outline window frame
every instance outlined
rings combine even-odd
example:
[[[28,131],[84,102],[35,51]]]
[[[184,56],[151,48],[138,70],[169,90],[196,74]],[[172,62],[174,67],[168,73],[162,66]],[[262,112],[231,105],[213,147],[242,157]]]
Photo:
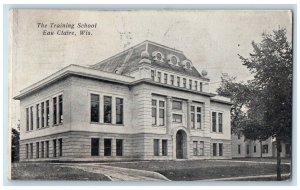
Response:
[[[116,113],[116,118],[115,116],[116,122],[116,124],[119,125],[123,125],[124,123],[124,98],[119,97],[115,97]],[[119,115],[118,113],[118,107],[119,105],[119,109],[121,110]],[[120,118],[121,118],[120,122],[118,122],[118,114]],[[118,106],[118,99],[119,101],[120,99],[120,103]]]
[[[175,123],[182,123],[183,121],[183,115],[182,114],[174,113],[172,115],[172,122]],[[179,119],[180,117],[180,121],[177,121],[178,118],[175,118],[178,116],[180,116]],[[175,115],[176,117],[174,117]]]
[[[124,140],[122,139],[116,139],[116,156],[123,156],[124,152],[123,154],[124,150]],[[122,146],[118,146],[118,144],[120,145]]]
[[[159,151],[160,153],[159,147],[159,143],[160,145],[159,140],[160,139],[153,139],[153,155],[155,156],[159,156]]]
[[[90,122],[93,123],[99,123],[100,121],[100,94],[92,93],[90,93]],[[93,112],[92,114],[93,110],[95,110],[95,117],[96,117],[96,111],[98,112],[97,114],[97,118],[95,118],[94,119],[94,114]],[[99,99],[97,100],[93,100],[92,96],[93,97],[97,97]],[[93,107],[94,102],[95,104],[99,104],[97,106]]]
[[[168,84],[168,74],[166,73],[164,73],[164,83],[167,84]]]
[[[159,70],[157,73],[157,80],[160,84],[161,82],[161,72]]]
[[[103,123],[108,124],[112,124],[112,100],[113,100],[112,96],[110,96],[104,95],[103,98]],[[110,98],[108,99],[110,100],[108,105],[106,104],[107,102],[106,103],[106,98]],[[109,104],[110,108],[109,110],[106,110],[106,106],[108,106]],[[105,119],[109,118],[109,121]],[[107,112],[108,111],[110,112]],[[107,117],[108,116],[110,117]]]
[[[91,150],[90,148],[91,152],[91,155],[92,157],[97,156],[99,156],[100,150],[99,151],[100,147],[100,141],[99,143],[100,139],[98,138],[91,138]],[[95,146],[96,144],[96,148]]]
[[[111,155],[112,157],[112,139],[110,138],[104,138],[104,156],[110,157]],[[109,142],[109,147],[108,144],[105,143],[108,142]]]
[[[183,102],[178,100],[173,100],[172,103],[172,110],[182,110],[183,104]],[[175,105],[174,107],[174,103],[180,103],[177,105],[180,105],[178,109]]]
[[[162,139],[162,156],[168,156],[168,140],[166,139]]]

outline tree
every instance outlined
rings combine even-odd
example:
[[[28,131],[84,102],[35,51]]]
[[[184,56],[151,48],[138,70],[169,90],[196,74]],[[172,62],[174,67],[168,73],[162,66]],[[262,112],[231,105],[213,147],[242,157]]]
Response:
[[[230,98],[233,103],[231,110],[231,119],[232,133],[236,134],[240,134],[243,128],[246,117],[246,112],[247,106],[249,103],[250,97],[249,95],[251,91],[249,87],[246,83],[241,82],[237,82],[235,77],[231,77],[226,74],[222,74],[221,79],[221,86],[217,89],[217,93],[221,96],[227,97]]]
[[[12,137],[11,140],[12,138],[11,145],[11,162],[14,162],[19,161],[19,147],[20,133],[17,129],[13,128],[12,129],[12,134],[11,132]]]
[[[252,42],[253,52],[246,58],[240,55],[239,56],[243,63],[250,71],[255,76],[251,83],[255,92],[257,93],[254,100],[250,101],[249,108],[249,120],[253,122],[254,118],[259,121],[259,125],[255,126],[257,131],[263,131],[265,136],[271,136],[276,138],[277,152],[277,180],[281,180],[280,163],[280,147],[281,141],[287,141],[291,139],[292,113],[292,44],[287,40],[286,33],[286,29],[280,27],[278,30],[274,30],[272,34],[262,34],[262,41],[259,43]],[[255,117],[259,115],[256,119]]]

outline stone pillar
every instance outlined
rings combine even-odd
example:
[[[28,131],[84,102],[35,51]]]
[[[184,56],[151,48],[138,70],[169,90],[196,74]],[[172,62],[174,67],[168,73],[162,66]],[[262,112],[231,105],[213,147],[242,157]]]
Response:
[[[104,138],[100,138],[99,141],[99,155],[100,157],[104,157]]]
[[[112,138],[111,141],[111,155],[112,157],[116,157],[116,138]]]
[[[187,128],[189,132],[191,128],[191,105],[192,101],[190,100],[188,100],[187,103],[187,118],[186,116],[187,120]]]
[[[167,107],[166,114],[166,122],[167,132],[169,135],[171,131],[172,117],[172,98],[173,97],[169,96],[167,98],[166,109]]]

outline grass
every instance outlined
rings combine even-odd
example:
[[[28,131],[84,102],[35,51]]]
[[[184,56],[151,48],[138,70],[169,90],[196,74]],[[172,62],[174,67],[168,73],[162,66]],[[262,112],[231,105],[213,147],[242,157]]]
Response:
[[[12,179],[15,180],[86,180],[105,181],[109,181],[109,180],[105,175],[101,174],[93,173],[74,168],[63,167],[47,163],[14,163],[12,166]]]
[[[146,162],[122,163],[111,163],[110,166],[115,166],[129,168],[145,170],[154,171],[158,172],[165,176],[171,180],[178,181],[184,181],[199,180],[221,178],[262,175],[276,174],[276,164],[256,163],[227,162],[225,161],[211,160],[213,161],[203,160],[199,160],[195,161],[154,161]],[[282,165],[282,173],[290,173],[290,166],[285,164],[286,165]]]

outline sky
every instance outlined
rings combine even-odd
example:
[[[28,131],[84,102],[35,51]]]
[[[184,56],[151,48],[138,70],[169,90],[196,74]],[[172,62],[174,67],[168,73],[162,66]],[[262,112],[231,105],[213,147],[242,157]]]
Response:
[[[186,56],[199,71],[206,70],[211,81],[211,93],[220,85],[220,78],[222,73],[237,77],[238,81],[246,81],[253,77],[239,59],[238,54],[247,58],[252,51],[251,41],[260,42],[262,32],[269,33],[282,26],[287,29],[288,41],[292,39],[292,20],[291,13],[287,11],[219,11],[197,11],[193,10],[187,11],[114,11],[34,10],[16,10],[12,13],[11,38],[11,83],[10,93],[11,97],[16,96],[19,91],[70,64],[74,64],[86,66],[94,64],[117,53],[146,40],[152,41],[183,51]],[[79,36],[79,29],[69,30],[77,32],[77,36],[50,36],[42,35],[44,30],[51,31],[50,23],[62,24],[84,23],[93,24],[97,23],[97,27],[90,30],[91,36]],[[13,125],[19,118],[19,105],[18,101],[11,100],[11,106]],[[47,28],[40,28],[37,23],[49,24]]]

